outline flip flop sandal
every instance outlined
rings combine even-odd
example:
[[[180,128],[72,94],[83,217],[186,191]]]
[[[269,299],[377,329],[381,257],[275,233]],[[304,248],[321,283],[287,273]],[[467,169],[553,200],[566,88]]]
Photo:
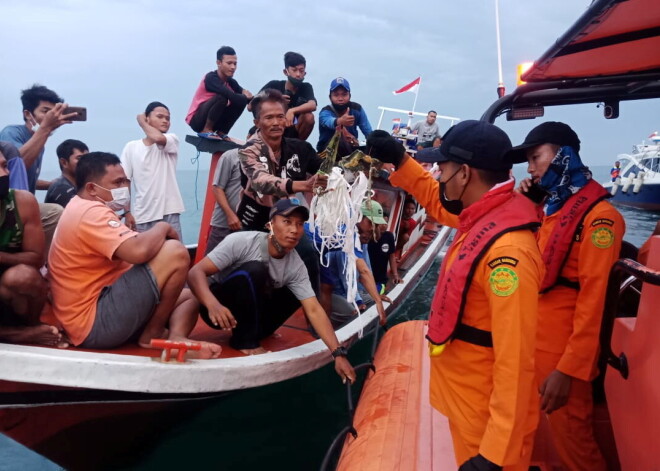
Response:
[[[214,140],[225,140],[226,136],[227,135],[221,135],[215,132],[204,132],[200,133],[197,133],[198,136],[205,139]]]

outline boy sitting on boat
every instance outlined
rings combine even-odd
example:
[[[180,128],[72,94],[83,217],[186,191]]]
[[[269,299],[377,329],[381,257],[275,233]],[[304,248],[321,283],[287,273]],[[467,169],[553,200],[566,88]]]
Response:
[[[189,271],[188,283],[200,302],[200,314],[208,325],[216,329],[232,330],[231,346],[247,354],[267,353],[259,342],[273,333],[301,306],[313,327],[335,357],[335,369],[342,379],[355,380],[355,372],[346,358],[346,351],[339,343],[327,315],[316,298],[303,262],[294,249],[304,234],[304,223],[309,217],[308,209],[285,198],[275,204],[270,211],[269,234],[257,231],[247,231],[230,234],[212,251]],[[220,280],[208,285],[207,277],[214,276]]]
[[[282,93],[287,103],[285,136],[306,140],[313,130],[315,122],[314,115],[317,105],[312,85],[304,80],[306,73],[306,60],[301,54],[290,51],[284,54],[285,75],[288,80],[272,80],[262,87],[261,92],[268,89],[276,89]]]
[[[91,152],[80,159],[76,174],[78,193],[69,203],[62,214],[48,258],[54,313],[73,344],[84,348],[101,349],[115,348],[135,338],[140,346],[149,348],[152,339],[164,338],[175,341],[186,341],[196,321],[198,304],[189,289],[183,289],[190,260],[187,250],[179,240],[177,232],[167,222],[159,222],[153,228],[141,233],[134,232],[121,222],[115,212],[124,208],[129,200],[128,181],[117,155],[101,152]],[[200,358],[214,358],[220,356],[221,346],[201,341],[202,349],[197,353]]]
[[[40,323],[39,319],[46,300],[47,286],[39,271],[44,261],[45,238],[40,219],[39,207],[35,197],[29,191],[9,189],[9,172],[5,156],[6,148],[11,145],[7,143],[0,143],[0,341],[15,343],[25,343],[64,347],[68,346],[56,327]]]
[[[237,58],[235,50],[228,46],[223,46],[217,51],[216,58],[217,70],[209,72],[202,79],[195,93],[185,120],[200,137],[213,140],[229,139],[228,134],[231,129],[242,113],[253,96],[250,92],[239,85],[234,76],[237,66]]]

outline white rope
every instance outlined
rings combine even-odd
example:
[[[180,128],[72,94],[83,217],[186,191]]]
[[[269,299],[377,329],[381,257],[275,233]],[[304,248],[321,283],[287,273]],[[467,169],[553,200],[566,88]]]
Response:
[[[321,264],[327,267],[328,262],[323,255],[331,250],[342,250],[346,256],[344,269],[347,285],[347,300],[353,304],[360,318],[360,312],[355,302],[357,294],[356,245],[359,245],[356,226],[362,217],[361,206],[367,195],[369,184],[368,178],[361,172],[357,172],[357,176],[352,185],[347,182],[342,170],[338,167],[334,167],[328,178],[326,190],[315,195],[312,200],[310,207],[310,218],[309,223],[312,234],[321,241],[321,248],[314,244],[321,253]],[[361,339],[363,325],[361,325],[359,335]]]

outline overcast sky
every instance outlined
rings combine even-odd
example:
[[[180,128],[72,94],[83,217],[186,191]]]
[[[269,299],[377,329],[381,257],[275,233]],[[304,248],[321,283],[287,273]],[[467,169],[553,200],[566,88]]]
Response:
[[[353,100],[364,105],[374,128],[378,120],[378,105],[410,109],[414,95],[409,93],[395,96],[391,93],[421,75],[422,79],[416,111],[430,110],[464,119],[478,118],[496,98],[497,62],[495,39],[494,0],[395,2],[376,0],[292,1],[210,1],[132,0],[128,1],[34,0],[27,2],[0,0],[3,21],[0,30],[2,77],[0,89],[0,126],[21,122],[20,90],[36,82],[48,86],[65,98],[70,105],[88,107],[88,122],[63,126],[48,141],[41,177],[48,179],[58,174],[54,148],[65,138],[83,139],[91,149],[120,153],[126,141],[143,137],[135,118],[151,100],[161,101],[170,107],[174,132],[182,139],[190,131],[184,120],[194,91],[204,74],[215,69],[215,51],[222,45],[232,45],[238,53],[237,82],[255,94],[268,80],[282,78],[283,54],[290,49],[307,57],[307,79],[314,87],[320,108],[328,103],[328,85],[335,76],[345,76],[351,83]],[[504,79],[508,92],[515,88],[515,65],[538,58],[588,7],[590,0],[517,1],[500,0]],[[546,109],[546,119],[562,120],[574,127],[583,142],[582,156],[587,163],[607,165],[660,127],[657,100],[637,103],[622,103],[620,119],[608,121],[594,105]],[[497,122],[517,145],[539,120],[510,123],[501,118]],[[253,118],[245,111],[231,133],[243,139]],[[182,142],[180,168],[192,168],[189,159],[195,155],[194,147]],[[316,144],[316,131],[309,140]],[[443,133],[447,124],[440,123]]]

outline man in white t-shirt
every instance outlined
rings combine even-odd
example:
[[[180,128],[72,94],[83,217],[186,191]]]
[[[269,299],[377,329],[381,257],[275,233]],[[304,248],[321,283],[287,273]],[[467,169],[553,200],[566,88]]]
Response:
[[[158,222],[163,221],[170,224],[183,240],[180,222],[180,214],[185,209],[176,178],[176,168],[178,156],[179,140],[176,135],[167,133],[170,127],[170,113],[168,108],[160,102],[152,102],[147,107],[144,114],[137,115],[138,123],[145,133],[146,138],[128,142],[124,148],[121,157],[122,166],[134,189],[134,201],[131,209],[127,209],[125,213],[127,226],[141,232],[148,230]]]

